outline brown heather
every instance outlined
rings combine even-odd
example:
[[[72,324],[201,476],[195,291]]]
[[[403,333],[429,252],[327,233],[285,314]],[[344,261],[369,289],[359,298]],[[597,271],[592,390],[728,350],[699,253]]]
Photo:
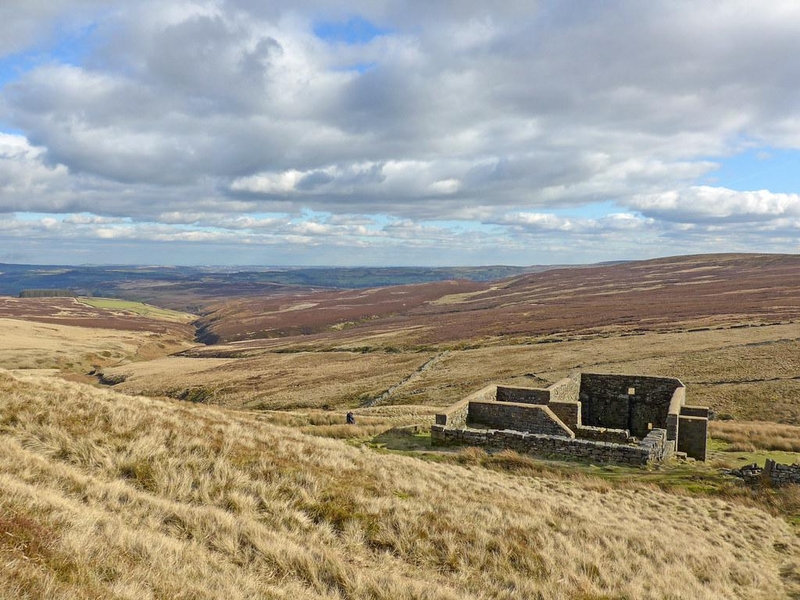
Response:
[[[462,452],[459,464],[443,464],[373,451],[337,440],[305,435],[297,427],[336,427],[320,413],[303,418],[275,414],[260,417],[207,406],[130,396],[61,380],[0,372],[0,599],[242,599],[246,598],[407,599],[599,599],[603,598],[772,599],[797,595],[800,544],[786,522],[759,509],[719,499],[677,496],[646,486],[617,486],[596,480],[513,474],[526,461],[512,454],[497,455],[509,470],[486,469],[479,451]],[[366,428],[394,415],[376,411]],[[268,423],[263,419],[287,420],[291,428]]]

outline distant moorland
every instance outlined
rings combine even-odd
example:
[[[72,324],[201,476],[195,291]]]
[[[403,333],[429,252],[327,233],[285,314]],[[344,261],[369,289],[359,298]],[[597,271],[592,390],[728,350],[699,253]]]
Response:
[[[548,269],[553,267],[522,267],[500,266],[440,268],[416,267],[373,267],[351,268],[297,267],[172,267],[150,266],[58,266],[0,264],[0,295],[16,296],[27,290],[62,290],[75,295],[109,297],[153,303],[178,310],[196,311],[210,301],[218,301],[233,297],[267,295],[319,288],[355,289],[460,279],[476,281],[489,281]]]

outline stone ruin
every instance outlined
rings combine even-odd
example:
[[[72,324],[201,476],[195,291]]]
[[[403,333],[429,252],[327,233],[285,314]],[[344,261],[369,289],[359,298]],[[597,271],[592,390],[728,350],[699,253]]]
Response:
[[[436,423],[432,427],[432,444],[458,443],[485,446],[492,449],[508,449],[545,456],[574,458],[601,463],[611,462],[633,465],[643,465],[667,459],[677,452],[697,460],[706,460],[708,408],[685,404],[685,387],[680,380],[673,378],[583,373],[576,373],[546,388],[531,388],[490,385],[454,404],[436,416]]]
[[[727,474],[742,478],[746,484],[752,487],[760,487],[764,486],[781,487],[789,485],[800,485],[800,463],[790,464],[781,464],[771,459],[767,458],[763,468],[754,463],[754,464],[744,466],[739,469],[732,469],[724,470]]]

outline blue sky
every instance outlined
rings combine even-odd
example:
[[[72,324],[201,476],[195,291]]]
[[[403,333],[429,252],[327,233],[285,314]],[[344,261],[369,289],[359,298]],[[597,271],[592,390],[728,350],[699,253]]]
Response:
[[[254,3],[247,0],[61,0],[45,3],[15,3],[0,24],[0,262],[57,263],[423,265],[584,263],[705,252],[800,252],[800,78],[794,58],[800,51],[800,4],[741,0],[734,12],[711,0],[688,4],[656,0],[645,5],[618,0],[595,5],[591,12],[578,0],[531,3],[414,2]]]
[[[314,35],[323,40],[330,43],[340,43],[350,45],[358,45],[365,44],[382,35],[390,33],[390,29],[383,29],[361,16],[352,16],[346,20],[330,21],[320,21],[314,24],[313,29]]]
[[[796,193],[800,188],[800,149],[778,149],[767,147],[760,147],[747,150],[733,156],[720,158],[712,158],[720,163],[719,169],[711,173],[707,179],[717,185],[737,190],[767,189],[773,192]]]

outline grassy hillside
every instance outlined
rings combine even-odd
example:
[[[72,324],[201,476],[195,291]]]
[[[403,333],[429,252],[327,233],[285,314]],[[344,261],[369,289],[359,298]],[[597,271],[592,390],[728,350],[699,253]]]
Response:
[[[555,382],[573,371],[676,376],[686,384],[690,403],[710,406],[719,416],[744,421],[768,421],[800,426],[800,257],[773,255],[723,255],[682,257],[594,267],[554,270],[487,285],[470,282],[447,282],[415,286],[235,300],[222,304],[204,318],[204,330],[211,338],[277,336],[195,347],[179,356],[104,370],[124,393],[161,394],[248,410],[358,408],[371,404],[445,406],[492,382],[536,387]]]
[[[95,308],[107,309],[113,312],[119,312],[124,314],[131,313],[164,321],[172,321],[180,323],[188,323],[194,320],[196,316],[188,313],[159,308],[148,304],[113,298],[80,297],[79,301]]]
[[[85,373],[95,368],[137,360],[148,360],[189,347],[187,340],[179,337],[151,332],[90,328],[74,326],[38,323],[22,320],[0,318],[3,343],[0,347],[0,368],[15,369],[59,369],[68,374]]]
[[[193,316],[132,303],[99,305],[94,306],[72,298],[18,298],[0,297],[0,332],[3,342],[0,346],[0,368],[15,369],[59,369],[68,376],[86,377],[92,370],[134,361],[150,360],[189,348],[193,345],[193,329],[189,323]]]
[[[412,405],[445,406],[492,382],[538,387],[554,382],[576,369],[582,371],[676,376],[686,384],[689,403],[708,405],[719,415],[742,420],[772,421],[800,425],[800,322],[754,327],[724,327],[695,331],[630,335],[624,333],[568,340],[557,343],[532,343],[439,349],[373,351],[377,338],[369,337],[359,340],[363,347],[319,348],[282,341],[259,348],[244,343],[195,349],[187,355],[105,369],[109,375],[127,379],[118,388],[129,393],[180,396],[188,390],[203,390],[205,401],[235,408],[260,409],[320,408],[324,406],[356,408],[380,397],[379,405]]]
[[[465,461],[465,466],[387,454],[261,422],[255,416],[204,406],[131,396],[52,379],[1,374],[0,381],[0,598],[221,598],[434,599],[600,598],[775,599],[798,594],[800,544],[785,521],[752,504],[707,497],[676,496],[647,485],[619,485],[589,477],[532,476],[485,469],[479,461]]]

